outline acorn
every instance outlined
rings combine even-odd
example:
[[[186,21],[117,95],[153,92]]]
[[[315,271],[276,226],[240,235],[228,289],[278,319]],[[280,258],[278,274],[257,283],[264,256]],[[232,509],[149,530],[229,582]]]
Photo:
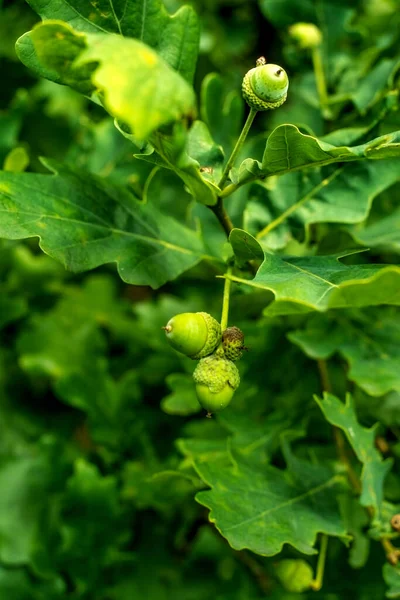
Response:
[[[203,312],[195,313],[181,313],[172,317],[164,328],[168,342],[174,349],[193,359],[199,359],[209,355],[213,352],[220,343],[221,339],[221,330],[220,325],[210,314]]]
[[[258,111],[263,111],[276,108],[280,106],[286,101],[289,82],[286,71],[278,65],[270,63],[266,63],[265,58],[261,57],[257,62],[257,66],[247,72],[243,80],[242,87],[242,94],[248,105],[252,108]]]
[[[193,374],[197,395],[199,402],[204,409],[208,411],[208,416],[215,412],[223,409],[229,405],[235,391],[240,383],[240,378],[238,370],[234,363],[225,357],[222,357],[218,354],[213,354],[200,360]]]
[[[282,585],[288,592],[301,593],[311,588],[314,578],[312,567],[303,559],[284,559],[275,565],[275,573]]]
[[[236,326],[232,326],[227,328],[222,334],[222,344],[225,356],[227,358],[232,361],[235,361],[240,359],[243,353],[246,348],[243,343],[244,341],[244,335],[242,331]]]
[[[320,46],[322,42],[322,35],[321,31],[315,24],[311,23],[298,22],[289,27],[288,31],[290,36],[299,44],[300,48],[304,48],[311,49]]]

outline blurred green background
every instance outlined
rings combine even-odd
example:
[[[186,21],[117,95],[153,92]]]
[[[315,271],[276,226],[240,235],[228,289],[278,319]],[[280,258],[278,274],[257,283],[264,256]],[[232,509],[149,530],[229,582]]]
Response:
[[[208,521],[207,510],[194,501],[195,492],[206,487],[179,451],[180,437],[206,442],[232,437],[256,441],[267,431],[269,444],[260,451],[260,460],[283,466],[278,436],[290,427],[298,438],[308,428],[307,442],[300,452],[333,458],[328,425],[316,420],[318,411],[310,398],[321,390],[317,366],[287,339],[287,333],[305,324],[305,317],[269,318],[262,316],[266,295],[254,292],[234,290],[230,321],[244,330],[249,351],[239,365],[243,382],[230,409],[210,422],[199,409],[190,379],[195,363],[169,349],[161,328],[174,313],[205,310],[219,319],[223,284],[210,264],[204,263],[159,290],[123,284],[112,265],[75,276],[40,251],[36,238],[26,242],[0,241],[0,600],[49,600],[61,598],[93,600],[204,600],[255,600],[263,597],[291,600],[299,596],[285,591],[275,574],[275,560],[233,550]],[[260,115],[248,147],[261,148],[268,131],[278,123],[291,122],[319,136],[341,126],[365,126],[379,113],[387,82],[396,75],[399,61],[400,3],[394,0],[347,1],[343,0],[199,0],[192,3],[200,18],[202,33],[195,85],[199,95],[203,78],[210,72],[221,73],[226,93],[239,91],[243,75],[261,54],[286,68],[292,81],[289,102],[273,115]],[[14,55],[15,40],[40,20],[24,1],[17,0],[0,3],[0,163],[5,170],[47,172],[38,157],[48,156],[125,184],[142,197],[152,166],[133,158],[132,148],[101,109],[69,89],[33,77]],[[377,600],[385,596],[382,548],[362,539],[362,522],[359,528],[363,570],[355,568],[342,541],[331,541],[323,591],[304,594],[304,598]],[[324,51],[330,92],[336,97],[333,121],[323,122],[318,106],[310,56],[298,49],[288,35],[288,26],[298,21],[315,21],[324,31]],[[399,394],[371,398],[355,385],[358,410],[365,424],[400,427]],[[190,198],[173,174],[160,173],[146,190],[147,199],[183,216],[192,209]],[[254,199],[253,210],[246,213],[247,227],[258,225],[257,201],[245,187],[231,203],[232,218],[240,225],[244,203]],[[389,215],[400,199],[398,187],[383,192],[369,219]],[[276,240],[276,248],[298,249],[304,241],[295,224],[293,232]],[[211,213],[204,224],[211,244],[224,245],[223,233]],[[331,361],[338,393],[347,387],[342,357]],[[375,262],[398,261],[399,245],[376,249]],[[391,112],[380,124],[379,134],[400,128],[399,114]],[[387,486],[391,502],[400,503],[400,483],[396,469]],[[184,2],[165,0],[169,12],[175,12]],[[282,556],[300,557],[295,551],[285,548]]]

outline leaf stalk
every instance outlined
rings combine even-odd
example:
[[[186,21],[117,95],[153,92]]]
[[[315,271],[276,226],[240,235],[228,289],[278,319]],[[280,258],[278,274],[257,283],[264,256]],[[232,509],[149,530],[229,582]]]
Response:
[[[249,132],[255,117],[258,111],[251,107],[247,118],[240,135],[224,169],[221,179],[218,185],[221,189],[229,177],[229,173],[233,165],[236,158],[244,143]]]

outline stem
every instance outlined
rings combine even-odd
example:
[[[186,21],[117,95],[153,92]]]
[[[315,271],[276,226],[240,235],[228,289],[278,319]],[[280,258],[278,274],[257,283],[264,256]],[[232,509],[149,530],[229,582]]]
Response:
[[[225,278],[224,286],[223,299],[222,313],[221,318],[221,330],[222,332],[226,329],[228,324],[229,306],[230,297],[231,279]],[[232,267],[228,267],[226,274],[228,276],[230,276],[232,272]]]
[[[316,574],[315,578],[312,582],[310,586],[312,590],[317,591],[321,589],[323,584],[324,572],[326,561],[328,542],[329,537],[325,534],[322,534],[321,537],[320,550],[318,558]]]
[[[219,198],[217,202],[214,206],[210,206],[210,208],[214,213],[222,226],[228,238],[233,227],[233,224],[224,206],[222,198]]]
[[[327,90],[325,74],[323,64],[322,56],[321,52],[320,47],[315,47],[312,51],[312,59],[318,94],[321,108],[322,114],[324,118],[328,119],[332,117],[330,109],[328,108],[329,100]]]
[[[220,181],[218,185],[221,189],[227,180],[231,169],[236,158],[248,134],[255,117],[258,111],[254,108],[250,108],[250,111],[241,133],[239,137],[228,161],[225,167]]]

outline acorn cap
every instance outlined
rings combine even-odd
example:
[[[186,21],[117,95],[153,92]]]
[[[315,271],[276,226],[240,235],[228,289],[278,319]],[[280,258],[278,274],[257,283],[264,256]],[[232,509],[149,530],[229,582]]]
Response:
[[[222,334],[222,344],[226,358],[232,361],[235,361],[241,358],[244,348],[244,335],[242,331],[236,326],[232,326],[227,328]]]
[[[215,355],[212,355],[200,360],[193,374],[193,378],[196,384],[202,384],[207,386],[212,393],[219,393],[227,384],[234,390],[236,390],[240,383],[240,378],[238,370],[232,361]]]

